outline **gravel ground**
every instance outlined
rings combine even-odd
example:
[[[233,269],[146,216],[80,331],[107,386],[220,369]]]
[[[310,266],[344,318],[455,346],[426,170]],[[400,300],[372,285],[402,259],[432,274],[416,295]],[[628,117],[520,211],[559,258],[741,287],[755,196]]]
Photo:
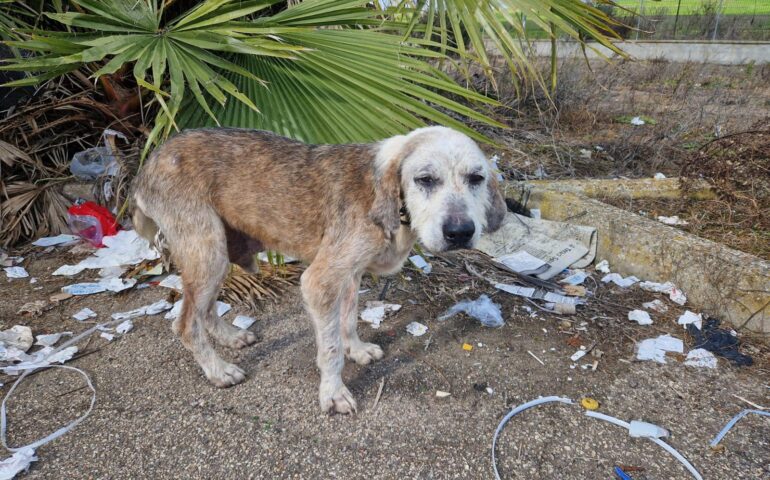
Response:
[[[601,403],[600,411],[626,420],[643,419],[671,430],[670,444],[688,458],[707,479],[770,479],[770,420],[757,416],[744,418],[724,440],[720,449],[713,452],[707,444],[731,417],[748,406],[734,394],[770,407],[768,347],[755,341],[748,349],[757,361],[754,367],[737,369],[721,359],[715,371],[686,367],[675,357],[665,365],[633,362],[633,342],[667,332],[684,337],[675,322],[676,310],[647,328],[629,324],[624,312],[655,295],[607,288],[600,305],[590,306],[566,325],[563,318],[541,313],[535,318],[524,310],[522,300],[498,293],[492,298],[501,304],[507,324],[500,329],[486,329],[462,314],[439,324],[434,318],[455,301],[493,291],[474,282],[456,268],[440,264],[427,279],[410,270],[389,289],[386,300],[405,305],[377,330],[361,323],[362,338],[382,344],[386,357],[369,367],[347,363],[342,377],[359,402],[359,413],[349,416],[328,416],[319,412],[313,335],[295,287],[278,304],[266,304],[251,328],[261,340],[242,351],[221,351],[249,373],[245,383],[223,391],[209,385],[191,356],[171,334],[169,322],[161,316],[137,318],[134,330],[110,343],[96,336],[80,350],[91,353],[69,363],[88,372],[98,392],[97,403],[90,417],[68,434],[36,451],[40,458],[22,478],[59,479],[102,478],[464,478],[493,479],[490,455],[491,437],[498,422],[511,407],[541,396],[593,397]],[[633,479],[691,479],[679,464],[646,439],[631,439],[622,429],[583,416],[579,408],[551,404],[512,418],[498,441],[498,466],[503,478],[530,479],[612,478],[613,465],[644,467]],[[158,287],[71,299],[32,319],[15,314],[22,303],[48,297],[73,280],[49,276],[52,270],[75,259],[62,252],[29,256],[25,264],[38,283],[16,280],[0,284],[0,327],[28,324],[35,334],[86,329],[70,316],[87,305],[99,314],[98,319],[165,298],[167,291]],[[35,374],[21,386],[9,406],[9,443],[17,445],[33,441],[84,412],[91,396],[78,375],[58,369]],[[569,368],[575,348],[564,342],[575,334],[605,352],[596,371]],[[403,328],[414,319],[428,325],[430,333],[416,339]],[[362,301],[375,299],[383,286],[371,281]],[[7,392],[11,379],[3,375],[2,393]],[[452,392],[448,398],[436,398],[436,390]],[[384,386],[379,402],[374,401],[382,381]],[[469,353],[461,348],[465,342],[475,346]],[[574,330],[585,320],[585,331]],[[225,317],[232,321],[237,308]]]

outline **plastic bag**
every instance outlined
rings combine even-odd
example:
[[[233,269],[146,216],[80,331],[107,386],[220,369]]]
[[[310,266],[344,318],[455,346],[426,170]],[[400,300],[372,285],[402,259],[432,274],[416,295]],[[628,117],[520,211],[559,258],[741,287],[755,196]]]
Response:
[[[113,176],[117,174],[120,168],[113,149],[115,136],[127,141],[126,136],[119,132],[110,129],[106,129],[102,136],[105,146],[89,148],[75,154],[72,159],[70,166],[71,173],[80,180],[87,181],[92,181],[104,175],[109,175]]]
[[[93,202],[88,201],[80,203],[77,203],[68,209],[68,224],[71,231],[98,248],[103,246],[102,239],[107,236],[111,236],[117,234],[117,222],[115,218],[108,209]]]
[[[500,306],[495,303],[486,295],[481,295],[477,300],[473,301],[468,300],[462,301],[452,307],[443,315],[437,318],[440,322],[455,315],[460,312],[465,312],[470,316],[480,321],[484,326],[491,327],[500,327],[504,325],[504,321],[501,313]]]

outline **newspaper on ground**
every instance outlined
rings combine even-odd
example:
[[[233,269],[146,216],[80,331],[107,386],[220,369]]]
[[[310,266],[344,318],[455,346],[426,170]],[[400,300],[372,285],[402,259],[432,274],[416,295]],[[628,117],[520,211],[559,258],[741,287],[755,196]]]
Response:
[[[505,265],[512,270],[523,275],[537,275],[543,273],[551,267],[545,261],[530,254],[523,250],[517,252],[496,257],[495,260]]]
[[[595,258],[597,246],[597,233],[595,228],[526,217],[508,212],[499,230],[491,234],[483,234],[478,243],[477,249],[495,258],[523,252],[546,262],[549,268],[535,276],[546,281],[569,267],[584,268],[591,264]]]

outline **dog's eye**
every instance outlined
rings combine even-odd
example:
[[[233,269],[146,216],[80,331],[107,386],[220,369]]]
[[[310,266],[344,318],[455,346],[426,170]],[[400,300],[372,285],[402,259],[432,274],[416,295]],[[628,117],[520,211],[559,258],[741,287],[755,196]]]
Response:
[[[483,176],[479,174],[470,174],[468,177],[468,183],[472,186],[477,186],[481,184],[484,180],[484,176]]]
[[[425,176],[416,177],[414,182],[419,185],[426,188],[430,188],[434,186],[438,183],[438,179],[429,175],[423,175]]]

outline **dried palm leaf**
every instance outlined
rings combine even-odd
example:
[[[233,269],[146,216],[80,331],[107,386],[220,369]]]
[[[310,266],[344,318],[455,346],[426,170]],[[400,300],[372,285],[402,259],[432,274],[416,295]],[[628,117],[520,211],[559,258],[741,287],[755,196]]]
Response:
[[[254,274],[247,272],[236,265],[232,265],[230,272],[224,283],[220,296],[222,300],[235,305],[244,305],[253,310],[258,309],[258,304],[268,299],[274,301],[278,300],[287,289],[298,283],[302,270],[300,266],[293,264],[276,265],[262,264],[259,272]]]

